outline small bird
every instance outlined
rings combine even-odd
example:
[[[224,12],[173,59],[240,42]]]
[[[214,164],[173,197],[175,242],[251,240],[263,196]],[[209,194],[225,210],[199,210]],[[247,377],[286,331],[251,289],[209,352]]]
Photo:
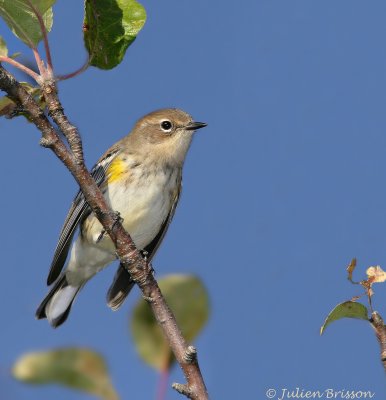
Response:
[[[132,132],[123,138],[105,152],[90,172],[111,208],[120,215],[124,227],[130,235],[138,249],[144,253],[149,261],[153,258],[164,236],[173,217],[181,192],[182,168],[195,131],[207,125],[201,122],[194,122],[190,115],[180,109],[161,109],[145,116],[136,123]],[[89,279],[117,258],[114,245],[89,207],[80,190],[74,200],[62,228],[46,283],[53,286],[36,311],[37,319],[47,318],[52,327],[58,327],[67,319],[73,302],[76,296]],[[129,273],[120,264],[107,294],[107,304],[113,310],[117,310],[121,305],[134,285]],[[77,226],[80,230],[76,240],[72,243]],[[69,260],[62,273],[70,248],[72,242]]]

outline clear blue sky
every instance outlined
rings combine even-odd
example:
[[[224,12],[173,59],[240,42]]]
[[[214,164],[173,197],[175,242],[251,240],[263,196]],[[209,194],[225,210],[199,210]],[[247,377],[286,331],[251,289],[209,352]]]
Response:
[[[153,264],[159,277],[172,272],[194,272],[202,278],[211,295],[211,320],[196,343],[204,376],[213,399],[264,399],[267,388],[303,388],[309,390],[372,390],[377,400],[386,398],[385,376],[379,360],[379,346],[369,325],[362,321],[344,320],[330,326],[323,337],[318,336],[320,325],[333,306],[361,292],[346,281],[345,266],[354,255],[359,259],[358,278],[367,265],[386,265],[386,5],[385,1],[264,1],[222,2],[167,0],[154,2],[143,1],[148,13],[147,24],[119,67],[109,72],[92,69],[72,80],[60,84],[60,95],[69,118],[78,126],[83,137],[89,167],[107,147],[129,131],[137,118],[154,109],[169,106],[183,108],[209,127],[197,133],[184,170],[184,193],[171,228]],[[2,157],[1,235],[0,304],[1,319],[0,364],[0,398],[9,400],[86,399],[92,397],[56,387],[28,387],[11,380],[8,370],[16,358],[27,351],[66,345],[84,345],[100,351],[107,359],[114,384],[123,399],[154,399],[157,374],[138,359],[127,328],[130,311],[140,295],[137,289],[119,312],[113,313],[105,306],[105,295],[116,267],[101,272],[81,293],[66,324],[53,331],[45,321],[35,321],[34,310],[46,292],[45,280],[60,228],[77,187],[70,175],[48,150],[38,147],[39,133],[22,119],[0,121]],[[57,73],[68,73],[81,65],[85,58],[82,39],[82,4],[78,1],[58,1],[51,40]],[[374,307],[386,317],[386,286],[375,286]],[[1,24],[1,30],[12,52],[20,50],[29,57],[29,51],[17,43]],[[177,367],[172,373],[172,381],[183,381]],[[171,390],[167,399],[181,398]]]

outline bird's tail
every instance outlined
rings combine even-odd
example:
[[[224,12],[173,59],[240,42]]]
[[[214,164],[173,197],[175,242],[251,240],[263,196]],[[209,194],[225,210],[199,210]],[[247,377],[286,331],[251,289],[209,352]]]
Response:
[[[135,283],[131,278],[130,274],[126,271],[124,267],[120,264],[114,278],[113,282],[110,287],[107,294],[107,303],[110,308],[114,311],[118,309],[122,304],[133,287]]]
[[[72,286],[68,283],[64,274],[56,280],[56,282],[48,294],[39,306],[36,312],[36,318],[39,319],[47,318],[52,327],[56,328],[60,325],[67,319],[73,302],[77,294],[83,285],[81,286]]]

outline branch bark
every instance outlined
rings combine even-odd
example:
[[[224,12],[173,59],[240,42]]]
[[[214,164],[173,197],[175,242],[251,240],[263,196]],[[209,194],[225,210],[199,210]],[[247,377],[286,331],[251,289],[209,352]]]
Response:
[[[371,316],[370,322],[373,327],[375,331],[376,336],[380,345],[381,354],[380,355],[381,357],[381,361],[386,372],[386,327],[382,318],[378,312],[374,311]]]
[[[140,288],[144,297],[149,303],[156,319],[160,325],[174,355],[182,370],[187,381],[187,385],[174,384],[173,387],[188,398],[196,400],[205,400],[209,398],[198,363],[196,355],[192,356],[192,350],[184,340],[173,314],[166,303],[164,298],[152,273],[152,268],[143,258],[135,246],[129,235],[124,229],[116,213],[109,208],[101,192],[85,166],[83,159],[82,143],[77,129],[68,121],[58,97],[55,82],[51,80],[43,81],[41,85],[50,115],[69,142],[70,149],[64,144],[51,123],[30,94],[22,87],[10,73],[3,68],[0,63],[0,90],[5,91],[10,97],[28,113],[31,120],[42,133],[41,145],[51,149],[69,170],[79,185],[89,205],[115,245],[118,257],[123,265]]]
[[[58,98],[56,84],[52,79],[44,81],[41,85],[44,97],[46,101],[49,113],[49,115],[65,136],[70,146],[70,148],[79,165],[84,164],[84,158],[81,138],[76,127],[70,123],[64,112],[64,110]]]

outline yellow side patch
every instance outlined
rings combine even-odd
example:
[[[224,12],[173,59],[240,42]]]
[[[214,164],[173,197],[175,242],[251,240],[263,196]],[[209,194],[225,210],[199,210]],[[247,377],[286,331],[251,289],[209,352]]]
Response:
[[[108,183],[111,183],[122,178],[122,175],[127,172],[127,168],[126,163],[122,160],[120,158],[116,157],[112,162],[108,168],[107,173],[108,179]]]

